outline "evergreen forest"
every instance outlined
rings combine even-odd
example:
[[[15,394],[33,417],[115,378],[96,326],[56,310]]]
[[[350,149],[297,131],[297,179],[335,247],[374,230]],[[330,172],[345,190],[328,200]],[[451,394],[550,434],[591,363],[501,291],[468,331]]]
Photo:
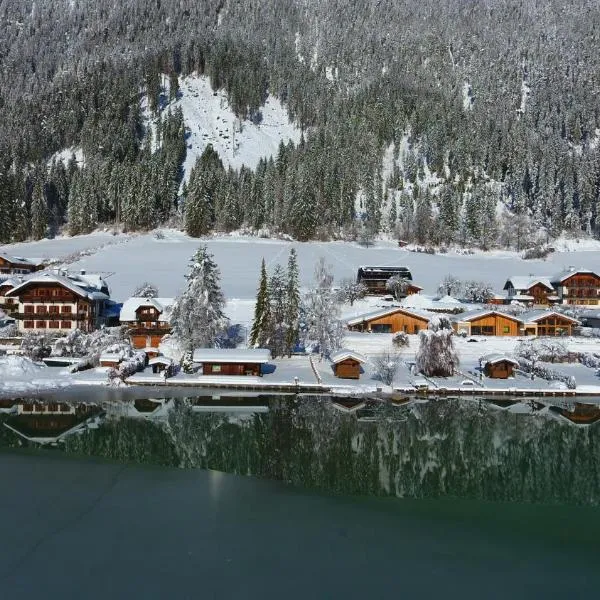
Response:
[[[562,235],[600,235],[600,54],[600,5],[593,0],[570,4],[553,0],[289,0],[122,0],[0,0],[0,243],[42,238],[62,231],[77,235],[105,225],[131,231],[168,225],[182,228],[192,236],[243,229],[303,239],[357,238],[385,233],[420,244],[512,248],[521,250]],[[181,111],[168,109],[182,78],[192,74],[206,75],[214,90],[224,90],[237,117],[260,122],[262,105],[269,93],[279,98],[303,133],[299,143],[282,143],[276,156],[264,158],[256,168],[229,169],[209,145],[183,184],[182,166],[186,151],[186,125]],[[153,115],[163,114],[153,138],[143,124],[142,98]],[[57,152],[78,147],[85,160],[52,160]]]

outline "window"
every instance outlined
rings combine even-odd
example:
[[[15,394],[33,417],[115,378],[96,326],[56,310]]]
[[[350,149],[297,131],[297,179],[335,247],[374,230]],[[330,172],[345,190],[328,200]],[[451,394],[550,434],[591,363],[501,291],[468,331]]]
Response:
[[[390,324],[373,324],[371,327],[371,331],[377,333],[391,333],[392,331],[392,325]]]
[[[214,373],[220,373],[221,371],[221,365],[212,365],[211,371]]]
[[[503,333],[508,334],[506,333],[510,333],[510,327],[508,326],[503,326]]]
[[[58,314],[60,309],[60,307],[56,305],[52,305],[48,307],[48,309],[50,314]]]
[[[29,329],[33,329],[34,327],[34,322],[30,320],[31,321],[24,321],[24,328]]]
[[[418,334],[419,332],[419,325],[416,325],[415,323],[414,328],[414,334]]]
[[[32,305],[25,305],[24,310],[25,314],[30,314],[34,313],[34,306]]]
[[[59,321],[50,321],[49,324],[49,328],[53,329],[57,329],[60,328],[60,324]]]
[[[46,307],[43,305],[39,305],[37,306],[36,307],[36,313],[39,314],[46,314]]]
[[[71,329],[71,321],[62,321],[61,324],[61,329]]]
[[[36,321],[36,329],[45,329],[46,327],[46,322],[44,321]]]
[[[69,305],[65,306],[63,306],[61,307],[61,311],[63,314],[68,313],[72,313],[72,307]]]

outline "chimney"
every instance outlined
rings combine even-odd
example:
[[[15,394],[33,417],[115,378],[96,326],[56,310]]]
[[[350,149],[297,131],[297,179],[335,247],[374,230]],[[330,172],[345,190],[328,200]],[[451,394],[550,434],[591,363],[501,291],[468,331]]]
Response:
[[[80,272],[81,275],[85,275],[86,274],[86,270],[85,269],[81,269]]]

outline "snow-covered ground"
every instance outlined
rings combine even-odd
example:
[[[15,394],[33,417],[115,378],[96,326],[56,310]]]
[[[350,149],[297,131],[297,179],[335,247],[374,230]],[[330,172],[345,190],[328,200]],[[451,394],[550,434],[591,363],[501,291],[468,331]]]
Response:
[[[161,230],[160,234],[152,233],[138,235],[102,233],[1,246],[0,251],[29,257],[46,259],[72,257],[73,253],[85,251],[87,255],[69,264],[69,268],[115,273],[108,279],[113,299],[122,301],[129,297],[137,283],[147,280],[156,283],[162,296],[176,296],[185,284],[184,276],[188,271],[188,261],[200,244],[207,244],[221,270],[223,289],[228,299],[251,300],[255,297],[261,259],[265,258],[268,268],[280,263],[285,265],[291,247],[297,250],[302,287],[309,287],[312,282],[314,265],[321,255],[330,264],[337,282],[345,278],[355,278],[359,265],[405,265],[410,268],[415,282],[423,287],[425,294],[435,294],[439,283],[449,272],[462,279],[477,279],[490,282],[499,293],[510,275],[546,274],[551,275],[569,266],[597,269],[600,259],[600,249],[595,241],[592,245],[585,241],[585,251],[554,252],[545,260],[522,261],[514,252],[477,253],[470,255],[451,253],[433,255],[408,251],[399,247],[393,242],[381,241],[367,248],[351,242],[298,242],[242,236],[219,236],[197,239],[174,230]]]
[[[511,252],[430,255],[400,249],[392,242],[380,241],[368,248],[349,242],[297,242],[231,235],[194,239],[174,230],[163,230],[159,233],[116,235],[104,233],[3,246],[0,251],[32,258],[66,260],[68,269],[114,273],[107,278],[114,299],[123,302],[140,282],[149,281],[157,285],[162,296],[175,296],[184,288],[189,259],[200,244],[207,244],[221,270],[223,288],[228,301],[227,312],[233,322],[247,326],[251,323],[261,260],[265,258],[268,269],[279,263],[285,266],[291,247],[297,250],[302,288],[311,287],[314,264],[323,255],[331,266],[337,283],[346,278],[354,278],[359,265],[406,265],[411,269],[414,281],[424,288],[424,294],[434,294],[440,281],[450,272],[461,279],[489,280],[499,292],[509,275],[553,274],[570,265],[595,269],[600,261],[600,252],[595,244],[585,243],[581,251],[575,251],[576,242],[563,241],[570,251],[553,253],[544,261],[524,261]],[[19,375],[0,370],[0,390],[54,386],[107,379],[100,374],[68,376],[59,370],[40,367],[41,371]],[[480,356],[494,352],[512,353],[518,340],[506,337],[490,338],[478,337],[476,343],[456,338],[463,374],[475,370]],[[371,358],[391,348],[391,335],[347,333],[344,345]],[[557,365],[552,369],[574,375],[581,388],[596,384],[595,370],[577,365]],[[381,298],[369,298],[343,308],[343,317],[348,318],[386,304]],[[569,338],[567,342],[570,350],[577,352],[600,352],[600,342],[592,338]],[[263,378],[287,377],[300,366],[282,361],[275,374]],[[409,386],[414,379],[405,365],[400,368],[395,386]],[[359,384],[344,382],[337,383],[375,387],[378,383],[373,378],[369,363]],[[518,378],[507,382],[486,382],[488,386],[532,387],[524,377],[522,383]],[[410,346],[402,354],[406,363],[410,363],[418,346],[417,336],[410,336]],[[328,367],[324,367],[323,381],[329,383]]]

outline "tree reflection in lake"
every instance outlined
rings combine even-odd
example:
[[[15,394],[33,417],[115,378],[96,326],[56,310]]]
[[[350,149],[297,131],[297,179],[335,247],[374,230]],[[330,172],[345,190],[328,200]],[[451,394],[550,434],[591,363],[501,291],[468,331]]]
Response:
[[[426,402],[412,399],[400,405],[377,400],[340,400],[322,397],[262,396],[248,398],[222,397],[159,399],[104,402],[105,419],[62,439],[59,447],[66,452],[106,457],[120,461],[209,469],[286,481],[298,486],[324,489],[335,493],[413,497],[451,496],[510,501],[598,504],[600,497],[600,438],[598,426],[593,425],[600,415],[597,407],[578,405],[548,407],[541,402],[497,401],[491,402],[457,398]],[[30,443],[2,426],[0,445],[13,446]],[[14,414],[3,414],[0,419],[14,426]]]

